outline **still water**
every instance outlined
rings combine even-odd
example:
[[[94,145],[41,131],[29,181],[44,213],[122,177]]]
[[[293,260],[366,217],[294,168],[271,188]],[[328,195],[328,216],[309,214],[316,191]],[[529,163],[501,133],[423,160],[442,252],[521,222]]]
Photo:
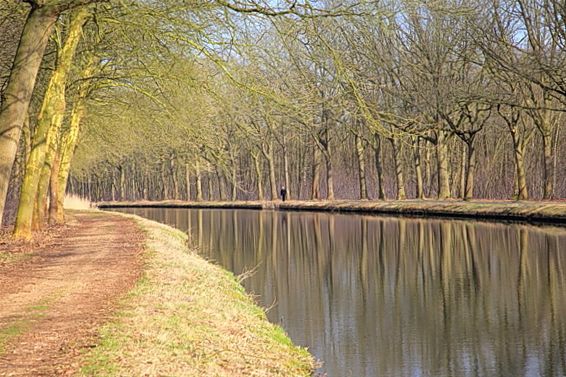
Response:
[[[243,284],[268,311],[269,320],[282,325],[295,343],[306,347],[323,363],[319,374],[333,376],[566,376],[566,228],[525,225],[319,213],[240,210],[162,209],[129,209],[125,211],[169,224],[189,233],[191,243],[199,247],[203,256],[238,274],[252,272]]]

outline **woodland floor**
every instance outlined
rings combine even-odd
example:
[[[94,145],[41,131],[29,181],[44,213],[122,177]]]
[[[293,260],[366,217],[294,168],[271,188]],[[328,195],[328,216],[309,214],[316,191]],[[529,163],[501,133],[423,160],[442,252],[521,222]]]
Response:
[[[113,313],[119,299],[132,288],[140,275],[142,267],[142,248],[144,235],[134,220],[107,213],[89,213],[71,212],[66,225],[40,235],[31,243],[13,243],[5,234],[0,236],[0,376],[59,376],[72,375],[78,372],[80,357],[84,350],[92,347],[97,343],[98,329]]]

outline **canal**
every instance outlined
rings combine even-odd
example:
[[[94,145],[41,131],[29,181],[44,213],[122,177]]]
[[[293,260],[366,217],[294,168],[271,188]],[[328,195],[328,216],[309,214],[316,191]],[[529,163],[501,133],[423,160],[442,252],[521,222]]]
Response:
[[[133,208],[120,210],[171,225],[188,233],[190,242],[207,259],[243,277],[242,284],[266,310],[269,320],[283,326],[294,342],[309,349],[321,363],[318,374],[333,376],[566,376],[566,228],[471,221],[390,217],[332,213],[241,210]]]

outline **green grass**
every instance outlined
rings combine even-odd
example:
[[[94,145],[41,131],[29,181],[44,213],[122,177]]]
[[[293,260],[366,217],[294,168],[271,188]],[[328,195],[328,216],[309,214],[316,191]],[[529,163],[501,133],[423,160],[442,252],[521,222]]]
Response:
[[[31,306],[23,311],[21,318],[13,321],[6,326],[0,329],[0,356],[6,351],[6,347],[11,340],[25,333],[32,325],[33,321],[41,319],[44,315],[44,312],[48,310],[51,299],[42,299],[38,304]]]
[[[0,265],[4,265],[16,263],[24,261],[32,257],[33,253],[20,253],[4,252],[0,252]]]
[[[0,355],[4,354],[6,347],[10,340],[24,333],[29,326],[30,320],[19,320],[21,321],[14,322],[6,327],[0,329]]]
[[[229,376],[239,375],[260,376],[310,376],[315,365],[312,356],[304,349],[295,346],[281,328],[268,322],[264,311],[257,306],[232,274],[206,261],[187,249],[187,237],[184,233],[154,222],[137,218],[139,223],[147,233],[147,247],[145,275],[124,300],[122,309],[115,319],[101,330],[99,345],[84,356],[82,374],[89,376]]]

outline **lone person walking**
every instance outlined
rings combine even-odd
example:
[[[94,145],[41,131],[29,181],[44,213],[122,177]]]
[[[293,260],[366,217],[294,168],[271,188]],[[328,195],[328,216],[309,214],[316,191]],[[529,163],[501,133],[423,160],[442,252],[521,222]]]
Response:
[[[285,187],[286,186],[282,186],[280,190],[280,193],[282,201],[286,201],[287,191]]]

